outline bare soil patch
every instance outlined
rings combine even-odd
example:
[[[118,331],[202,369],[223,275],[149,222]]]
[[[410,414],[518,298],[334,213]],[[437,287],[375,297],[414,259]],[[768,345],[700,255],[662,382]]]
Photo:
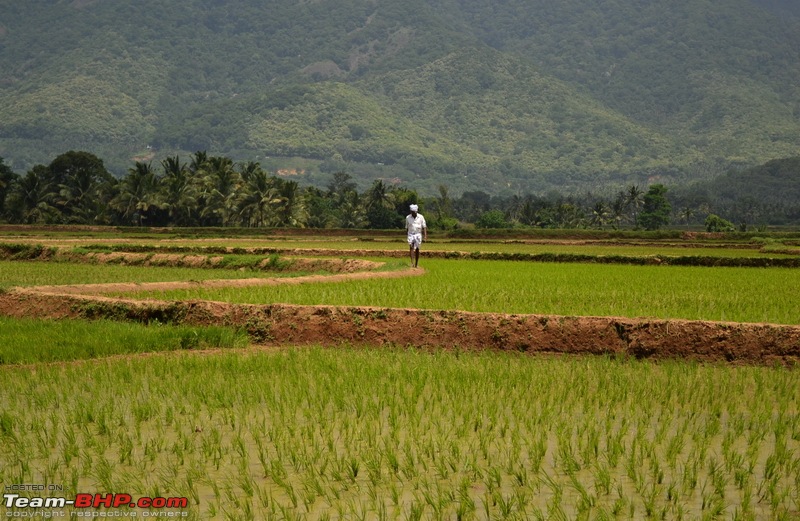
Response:
[[[221,255],[211,256],[205,255],[157,253],[139,253],[115,252],[113,253],[90,253],[85,256],[91,261],[101,263],[135,264],[149,266],[186,267],[194,268],[209,267],[220,267],[224,259]],[[333,273],[350,273],[367,270],[373,270],[381,267],[384,263],[355,259],[322,259],[285,257],[276,259],[280,264],[278,271],[296,272],[309,271],[325,271]],[[270,269],[270,264],[274,260],[266,258],[257,265],[263,269]]]
[[[221,255],[176,253],[132,252],[92,252],[80,253],[58,250],[53,254],[51,249],[44,249],[39,255],[38,260],[65,259],[70,261],[97,264],[113,264],[145,266],[232,269],[224,264],[225,257]],[[251,268],[268,271],[303,272],[353,273],[363,271],[376,270],[386,263],[350,258],[328,259],[285,256],[281,257],[274,255],[252,263]]]

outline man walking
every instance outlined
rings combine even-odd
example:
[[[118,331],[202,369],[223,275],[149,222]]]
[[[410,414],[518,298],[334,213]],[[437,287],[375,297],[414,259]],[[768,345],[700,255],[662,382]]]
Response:
[[[406,218],[406,227],[408,235],[408,240],[411,263],[412,267],[416,268],[418,264],[420,252],[420,246],[423,240],[427,240],[427,228],[425,219],[422,215],[418,213],[418,205],[412,204],[410,207],[410,213]]]

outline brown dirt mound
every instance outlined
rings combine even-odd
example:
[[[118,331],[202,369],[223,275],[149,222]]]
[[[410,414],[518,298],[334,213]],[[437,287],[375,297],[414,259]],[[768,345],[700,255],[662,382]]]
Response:
[[[682,358],[700,361],[796,365],[800,360],[800,326],[788,326],[677,320],[646,320],[612,317],[573,317],[546,315],[519,315],[387,308],[277,305],[245,305],[203,301],[168,302],[122,299],[68,293],[64,286],[33,289],[15,289],[0,295],[0,314],[18,317],[63,318],[108,318],[146,322],[156,321],[198,325],[218,324],[245,328],[257,344],[270,346],[316,344],[386,345],[428,348],[487,349],[510,350],[531,353],[606,354],[658,359]],[[100,288],[96,284],[93,288],[82,287],[82,293]],[[246,281],[223,281],[243,285]]]
[[[175,267],[232,269],[231,267],[222,265],[225,258],[221,255],[139,252],[98,252],[78,253],[67,251],[57,251],[55,254],[58,259],[95,264],[114,264],[144,266]],[[261,269],[265,271],[306,272],[324,271],[332,273],[351,273],[362,271],[375,270],[385,265],[385,263],[358,259],[346,258],[332,259],[287,256],[278,258],[265,258],[258,263],[253,264],[252,268]],[[52,250],[45,249],[40,255],[39,260],[49,260],[53,255]]]

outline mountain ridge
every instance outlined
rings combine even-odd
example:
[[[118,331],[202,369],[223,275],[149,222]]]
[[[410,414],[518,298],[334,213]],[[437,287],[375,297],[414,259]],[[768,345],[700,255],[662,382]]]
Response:
[[[430,194],[442,183],[457,192],[479,188],[496,194],[592,189],[654,179],[674,183],[712,177],[732,166],[749,166],[799,153],[800,141],[800,17],[792,3],[779,0],[728,0],[713,4],[692,0],[671,4],[618,0],[589,4],[576,0],[556,4],[540,1],[439,0],[421,1],[349,0],[335,4],[278,0],[268,6],[254,0],[188,0],[178,5],[146,0],[132,4],[116,0],[19,2],[0,1],[0,110],[0,157],[17,170],[48,162],[66,149],[85,149],[99,154],[116,173],[124,173],[144,150],[155,150],[156,158],[203,150],[240,159],[302,164],[311,173],[305,181],[320,184],[333,170],[350,170],[363,188],[377,177],[390,177]]]

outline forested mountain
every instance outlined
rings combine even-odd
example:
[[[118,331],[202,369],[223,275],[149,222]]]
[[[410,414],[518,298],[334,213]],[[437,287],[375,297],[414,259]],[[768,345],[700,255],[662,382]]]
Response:
[[[105,0],[0,0],[0,155],[14,171],[23,171],[71,149],[92,151],[116,174],[124,174],[133,164],[202,150],[297,173],[297,181],[325,186],[333,172],[346,170],[363,189],[377,177],[433,194],[442,183],[454,193],[478,189],[494,194],[597,189],[654,181],[667,183],[710,178],[734,166],[751,166],[800,152],[800,9],[790,0],[678,0],[670,3],[647,0],[339,0],[184,0],[180,2]]]

